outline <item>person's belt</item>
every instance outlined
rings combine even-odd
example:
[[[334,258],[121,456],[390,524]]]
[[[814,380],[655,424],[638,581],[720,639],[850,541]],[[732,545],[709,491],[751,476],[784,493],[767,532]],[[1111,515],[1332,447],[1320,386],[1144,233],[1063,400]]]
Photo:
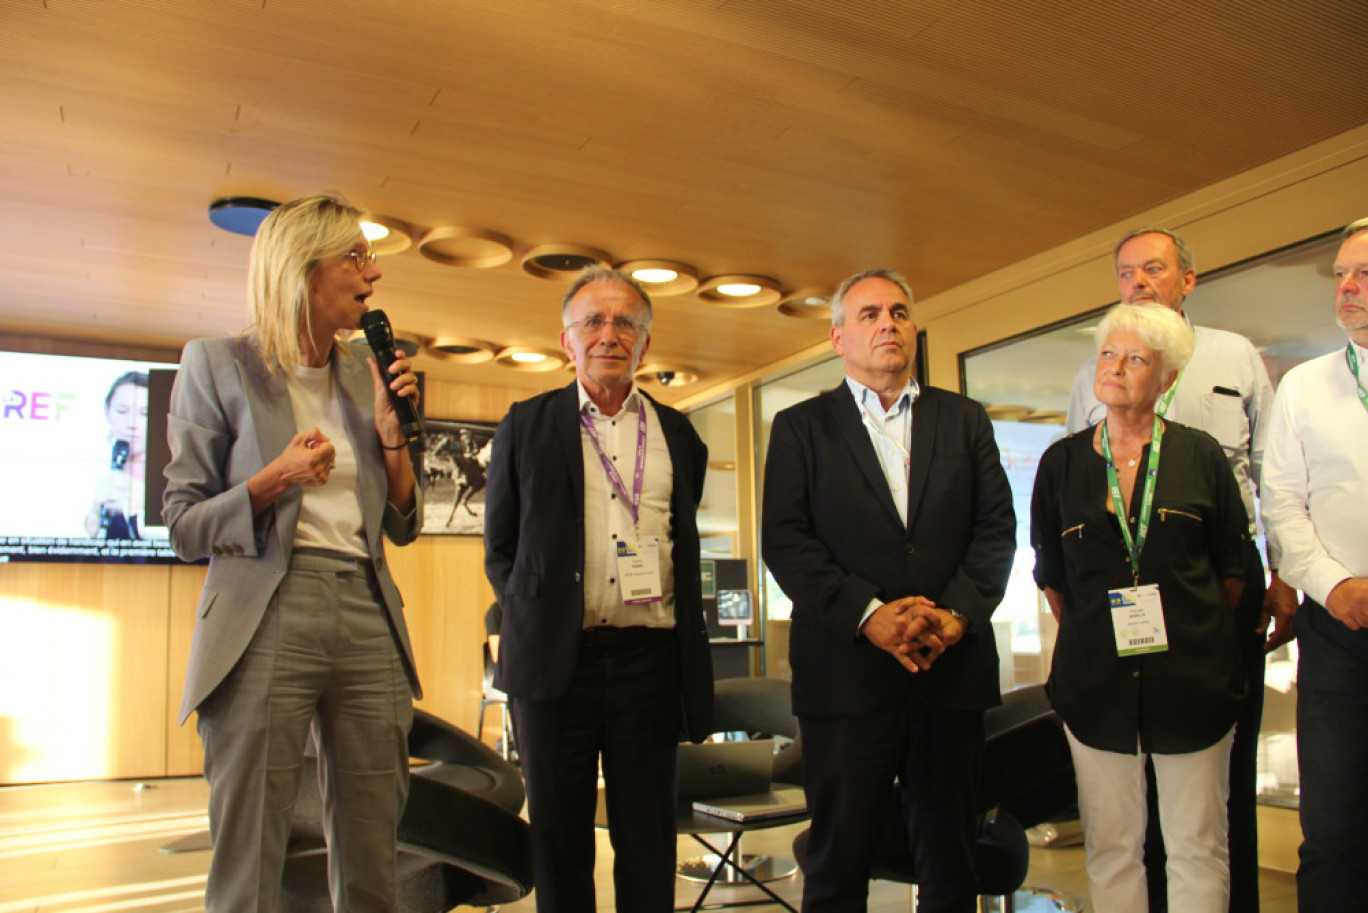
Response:
[[[364,570],[372,565],[369,558],[335,550],[310,547],[298,547],[291,551],[291,565],[296,566],[304,565],[317,570],[346,571]]]
[[[647,642],[668,637],[673,635],[673,629],[642,626],[619,627],[603,625],[582,629],[581,648],[605,648]]]

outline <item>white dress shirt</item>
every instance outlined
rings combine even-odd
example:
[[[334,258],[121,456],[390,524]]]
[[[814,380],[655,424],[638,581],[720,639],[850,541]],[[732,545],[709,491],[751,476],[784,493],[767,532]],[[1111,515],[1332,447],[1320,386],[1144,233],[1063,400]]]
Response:
[[[1260,483],[1265,448],[1267,416],[1273,400],[1273,390],[1259,353],[1247,338],[1224,330],[1194,326],[1195,351],[1181,377],[1165,418],[1208,432],[1223,448],[1234,472],[1253,533],[1256,515],[1254,497]],[[1066,430],[1071,434],[1101,422],[1107,411],[1093,394],[1097,359],[1092,358],[1077,371],[1066,417]]]
[[[907,522],[908,496],[908,484],[912,428],[912,405],[919,395],[920,389],[916,379],[911,379],[888,409],[884,409],[877,393],[847,375],[845,379],[862,417],[862,422],[873,446],[898,513],[905,527]],[[860,620],[860,626],[883,603],[877,597],[870,602]]]
[[[1351,577],[1368,577],[1368,412],[1359,398],[1357,380],[1351,375],[1343,347],[1292,369],[1280,383],[1273,407],[1263,471],[1262,517],[1281,577],[1323,606],[1334,586]],[[1355,346],[1362,375],[1368,375],[1368,350]]]
[[[639,419],[643,408],[647,416],[646,459],[638,526],[634,526],[630,503],[625,503],[610,480],[587,429],[580,425],[584,472],[585,551],[584,572],[584,626],[647,627],[674,628],[671,498],[673,487],[673,466],[656,410],[634,385],[621,410],[614,417],[605,416],[589,397],[581,384],[577,384],[581,414],[587,414],[595,427],[601,449],[616,468],[630,497],[636,468]],[[638,531],[642,542],[659,539],[660,573],[663,598],[652,602],[624,604],[618,576],[617,541],[637,542]]]

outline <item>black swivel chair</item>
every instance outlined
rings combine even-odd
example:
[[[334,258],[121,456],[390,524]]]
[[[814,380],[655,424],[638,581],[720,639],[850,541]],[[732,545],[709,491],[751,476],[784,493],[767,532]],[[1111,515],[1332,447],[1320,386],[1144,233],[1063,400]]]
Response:
[[[408,799],[398,830],[398,910],[404,913],[444,913],[459,905],[486,905],[509,902],[527,895],[532,889],[531,853],[526,824],[518,815],[526,796],[518,769],[469,734],[424,711],[416,710],[408,745],[411,757],[428,762],[413,768]],[[321,821],[321,801],[315,769],[306,771],[301,781],[282,888],[281,909],[287,913],[331,913]]]

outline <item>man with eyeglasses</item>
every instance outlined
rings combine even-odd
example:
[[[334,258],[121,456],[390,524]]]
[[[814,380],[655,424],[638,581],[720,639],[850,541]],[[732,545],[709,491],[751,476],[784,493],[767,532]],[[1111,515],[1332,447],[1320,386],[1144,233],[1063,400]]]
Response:
[[[1304,836],[1297,878],[1300,911],[1361,909],[1368,891],[1368,834],[1362,825],[1368,812],[1368,621],[1368,546],[1364,518],[1368,510],[1368,291],[1368,217],[1348,225],[1335,261],[1334,318],[1349,338],[1346,346],[1292,368],[1281,380],[1272,410],[1263,480],[1263,520],[1287,581],[1305,592],[1306,600],[1295,619],[1299,648],[1297,712],[1301,823]]]
[[[1263,707],[1264,655],[1292,640],[1297,595],[1273,570],[1271,582],[1266,585],[1263,565],[1254,542],[1254,492],[1260,481],[1268,416],[1274,394],[1260,355],[1248,338],[1223,330],[1194,326],[1195,350],[1190,363],[1155,409],[1163,417],[1206,431],[1222,445],[1235,475],[1250,522],[1246,585],[1236,615],[1248,688],[1237,723],[1231,754],[1228,809],[1230,889],[1229,910],[1233,913],[1259,913],[1256,796],[1258,737]],[[1185,317],[1183,304],[1198,283],[1192,250],[1179,235],[1162,228],[1140,228],[1128,232],[1116,243],[1114,258],[1120,301],[1167,307]],[[1165,857],[1154,790],[1150,789],[1150,819],[1145,848],[1150,907],[1156,913],[1167,909]],[[1084,364],[1076,374],[1065,429],[1073,434],[1099,422],[1105,411],[1093,394],[1096,357]]]
[[[708,452],[686,417],[638,390],[633,375],[650,343],[651,303],[641,285],[624,273],[592,266],[580,274],[563,297],[561,345],[575,364],[577,379],[568,386],[513,405],[496,432],[488,475],[485,524],[486,571],[504,613],[494,685],[508,694],[527,788],[538,913],[594,913],[594,826],[598,768],[602,761],[618,913],[674,909],[677,744],[682,733],[699,742],[710,733],[713,699],[711,661],[702,607],[697,516]]]

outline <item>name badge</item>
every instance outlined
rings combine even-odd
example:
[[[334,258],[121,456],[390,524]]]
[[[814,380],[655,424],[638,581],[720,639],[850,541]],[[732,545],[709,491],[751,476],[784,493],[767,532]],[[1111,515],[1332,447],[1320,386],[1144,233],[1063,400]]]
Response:
[[[1166,630],[1158,586],[1152,584],[1137,587],[1109,590],[1109,597],[1118,655],[1127,656],[1167,651],[1168,647]]]
[[[624,605],[636,605],[663,600],[663,590],[660,571],[660,539],[656,537],[639,544],[631,543],[621,539],[616,543],[618,576]]]

